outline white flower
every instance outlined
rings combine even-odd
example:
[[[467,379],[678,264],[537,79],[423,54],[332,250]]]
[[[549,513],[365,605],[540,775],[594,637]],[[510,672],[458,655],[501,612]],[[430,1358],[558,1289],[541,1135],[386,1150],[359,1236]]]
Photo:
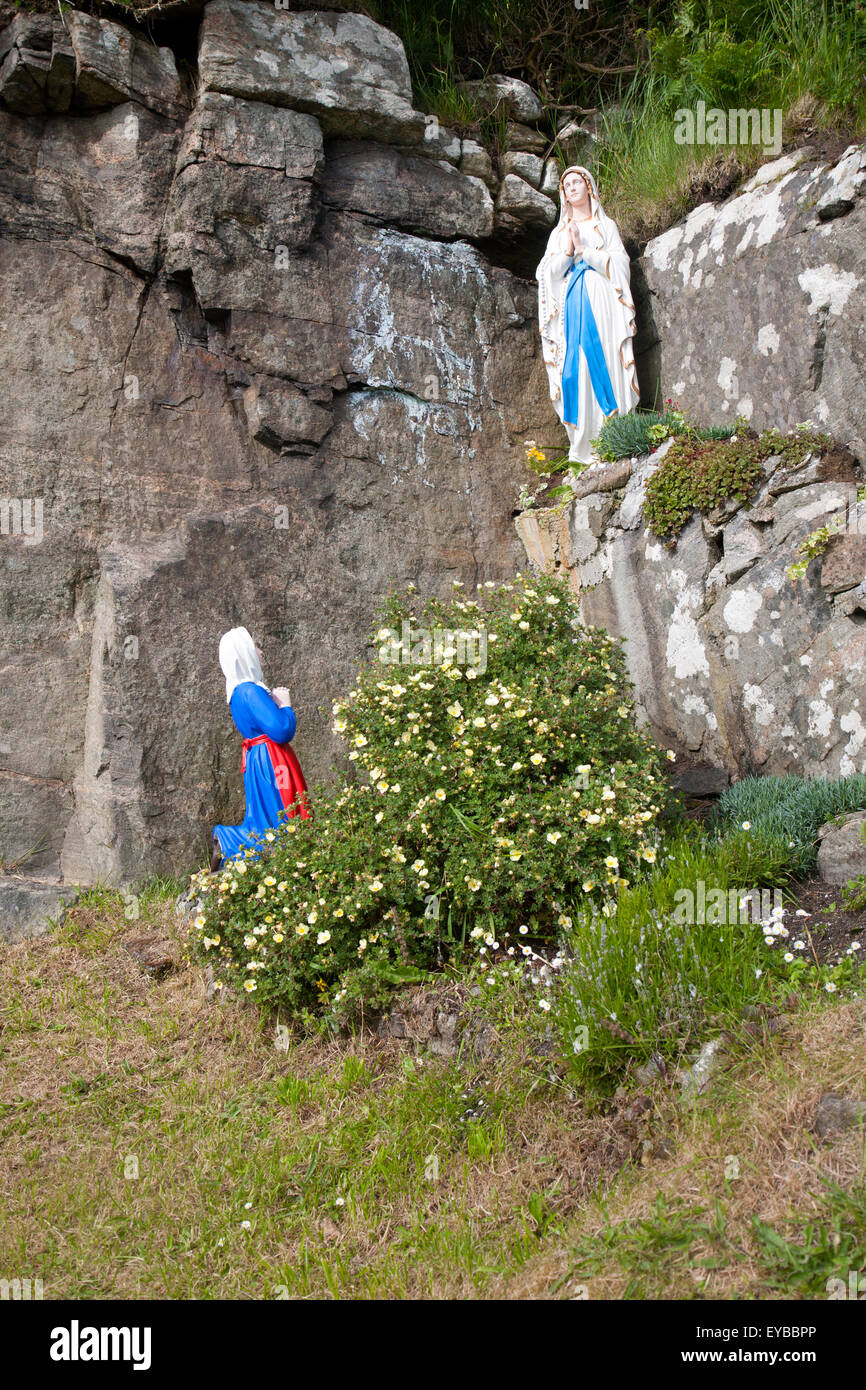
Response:
[[[551,1006],[550,1001],[546,999],[540,999],[539,1002],[539,1007],[546,1012],[550,1010]]]
[[[752,827],[749,821],[743,821],[742,824],[742,830],[748,830]]]
[[[326,944],[331,938],[331,934],[329,930],[319,931],[317,938],[317,944],[320,945]]]
[[[562,836],[562,832],[557,831],[548,832],[546,836],[547,841],[555,845]]]
[[[835,983],[831,981],[827,981],[825,985],[825,990],[829,993],[836,992],[837,987]]]
[[[446,791],[442,788],[437,788],[434,792],[434,798],[441,802],[445,800],[447,795]]]

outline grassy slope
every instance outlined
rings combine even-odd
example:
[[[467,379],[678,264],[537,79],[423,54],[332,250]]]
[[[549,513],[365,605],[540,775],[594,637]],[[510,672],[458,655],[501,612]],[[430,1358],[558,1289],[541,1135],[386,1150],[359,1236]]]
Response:
[[[573,1297],[576,1280],[593,1296],[803,1296],[790,1271],[777,1269],[750,1228],[754,1214],[784,1234],[789,1205],[804,1219],[820,1208],[820,1173],[832,1173],[849,1192],[864,1182],[863,1148],[859,1134],[814,1153],[805,1132],[823,1090],[860,1094],[866,1000],[820,1005],[801,1022],[802,1039],[741,1056],[712,1103],[698,1117],[681,1118],[661,1091],[652,1110],[635,1122],[623,1097],[605,1114],[587,1112],[518,1017],[484,1062],[411,1059],[399,1041],[294,1042],[285,1054],[252,1008],[206,1004],[202,973],[186,964],[159,985],[145,976],[122,942],[153,928],[175,931],[168,902],[152,899],[132,925],[108,896],[101,905],[78,908],[54,937],[4,949],[0,982],[2,1048],[0,1188],[6,1217],[0,1236],[0,1270],[43,1278],[46,1298],[490,1297]],[[856,1266],[845,1235],[851,1199],[834,1200],[843,1244],[811,1262],[821,1277]],[[740,1155],[741,1179],[726,1183],[723,1160]],[[138,1159],[139,1177],[123,1177],[127,1155]],[[438,1181],[424,1175],[432,1154],[438,1155]],[[712,1204],[718,1197],[724,1208],[723,1235]],[[705,1257],[722,1261],[709,1273],[700,1264]],[[616,1228],[605,1237],[606,1210]]]

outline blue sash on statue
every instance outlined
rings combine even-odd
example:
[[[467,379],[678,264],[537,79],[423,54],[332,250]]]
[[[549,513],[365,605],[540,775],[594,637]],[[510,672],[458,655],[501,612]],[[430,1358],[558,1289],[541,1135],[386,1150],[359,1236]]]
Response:
[[[562,374],[563,420],[574,426],[578,425],[579,405],[578,377],[579,371],[579,353],[582,348],[587,361],[591,384],[596,398],[605,415],[609,415],[618,408],[585,282],[586,271],[591,269],[584,260],[572,263],[565,275],[568,280],[564,308],[566,350]]]

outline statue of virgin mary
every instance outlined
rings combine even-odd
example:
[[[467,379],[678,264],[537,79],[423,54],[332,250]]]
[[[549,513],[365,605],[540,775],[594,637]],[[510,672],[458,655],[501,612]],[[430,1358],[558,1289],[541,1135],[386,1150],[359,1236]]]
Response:
[[[593,176],[581,165],[567,168],[560,179],[560,214],[536,273],[539,286],[539,324],[552,401],[570,441],[569,461],[586,464],[594,460],[590,441],[597,436],[604,421],[618,411],[624,415],[635,407],[639,398],[632,343],[635,330],[634,305],[630,289],[629,259],[615,223],[603,212]]]

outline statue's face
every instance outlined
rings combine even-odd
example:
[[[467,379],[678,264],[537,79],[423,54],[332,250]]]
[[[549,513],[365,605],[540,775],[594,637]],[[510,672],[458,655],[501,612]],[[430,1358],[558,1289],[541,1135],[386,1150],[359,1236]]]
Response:
[[[574,172],[567,175],[562,186],[567,201],[574,210],[583,213],[588,213],[590,209],[590,187],[587,179],[581,174]]]

